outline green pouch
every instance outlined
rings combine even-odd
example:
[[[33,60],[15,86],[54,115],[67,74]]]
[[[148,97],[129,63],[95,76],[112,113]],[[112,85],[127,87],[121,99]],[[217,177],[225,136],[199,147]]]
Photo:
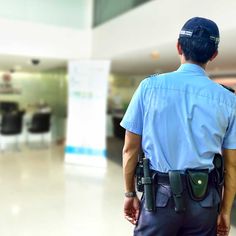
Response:
[[[188,190],[190,195],[192,199],[196,201],[200,201],[204,199],[207,193],[208,187],[208,179],[209,173],[208,169],[199,170],[193,169],[188,169],[187,172],[187,178]]]

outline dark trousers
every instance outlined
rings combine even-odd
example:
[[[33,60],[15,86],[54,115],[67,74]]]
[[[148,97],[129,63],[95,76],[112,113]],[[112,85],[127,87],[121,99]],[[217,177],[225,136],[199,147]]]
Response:
[[[218,205],[220,200],[219,195],[217,191],[214,186],[209,186],[209,190],[208,194],[205,199],[199,202],[193,201],[190,197],[186,188],[184,191],[184,195],[186,203],[186,211],[183,213],[176,213],[174,209],[174,201],[171,195],[171,191],[169,186],[158,184],[156,191],[156,212],[149,212],[144,209],[144,197],[142,198],[141,205],[141,212],[139,218],[138,223],[134,230],[134,236],[216,236],[216,228],[218,211]]]

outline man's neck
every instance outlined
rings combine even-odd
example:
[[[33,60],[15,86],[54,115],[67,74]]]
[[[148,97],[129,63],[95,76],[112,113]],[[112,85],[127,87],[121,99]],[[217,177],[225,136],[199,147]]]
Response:
[[[186,63],[190,64],[194,64],[197,65],[201,67],[205,70],[206,68],[207,63],[202,64],[204,63],[197,63],[193,61],[189,60],[186,60],[184,56],[182,56],[181,59],[181,64],[188,64]]]

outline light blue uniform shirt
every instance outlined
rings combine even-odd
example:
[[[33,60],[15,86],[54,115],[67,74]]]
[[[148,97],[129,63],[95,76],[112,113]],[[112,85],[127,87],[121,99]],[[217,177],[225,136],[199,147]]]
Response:
[[[232,149],[236,149],[236,95],[209,79],[205,72],[200,66],[193,64],[182,64],[178,70],[173,72],[164,74],[151,76],[143,80],[136,91],[121,122],[121,126],[129,131],[142,136],[142,147],[146,157],[150,159],[150,168],[156,170],[163,172],[167,172],[170,170],[184,170],[188,168],[213,168],[212,162],[215,153],[221,153],[221,148]]]

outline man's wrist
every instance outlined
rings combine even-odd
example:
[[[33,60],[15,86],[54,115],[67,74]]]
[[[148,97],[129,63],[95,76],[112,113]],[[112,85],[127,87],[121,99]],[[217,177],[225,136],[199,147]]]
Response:
[[[136,191],[132,191],[130,192],[125,192],[125,197],[129,198],[133,198],[137,196]]]

